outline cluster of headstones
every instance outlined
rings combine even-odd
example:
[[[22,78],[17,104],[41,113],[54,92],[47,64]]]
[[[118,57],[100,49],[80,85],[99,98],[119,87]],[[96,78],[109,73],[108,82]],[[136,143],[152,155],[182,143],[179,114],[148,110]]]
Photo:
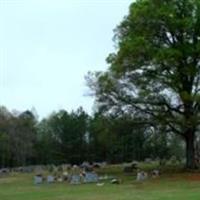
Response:
[[[71,184],[91,183],[95,183],[98,182],[99,178],[97,174],[95,172],[93,166],[92,166],[87,163],[84,163],[80,166],[75,165],[71,167],[68,167],[68,170],[66,170],[62,171],[62,174],[58,173],[55,175],[49,175],[46,177],[43,176],[42,173],[37,174],[34,178],[34,183],[36,184],[40,184],[44,182],[51,183],[58,182],[62,182],[66,181],[70,183]]]
[[[147,172],[138,170],[136,180],[139,181],[143,181],[147,179],[148,179],[148,177],[156,178],[160,176],[160,171],[158,170],[154,170],[150,173],[150,177],[149,174]]]
[[[51,175],[49,175],[46,177],[41,174],[38,174],[34,176],[34,182],[37,186],[37,184],[41,184],[45,182],[49,183],[60,182],[66,181],[68,179],[65,179],[64,175],[63,177],[61,176],[56,176],[58,177]]]

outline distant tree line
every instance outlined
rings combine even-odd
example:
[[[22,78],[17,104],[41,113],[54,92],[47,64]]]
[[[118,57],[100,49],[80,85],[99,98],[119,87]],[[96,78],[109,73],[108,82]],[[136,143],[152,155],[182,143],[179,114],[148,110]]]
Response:
[[[167,159],[174,155],[181,158],[183,153],[180,141],[176,136],[168,134],[160,126],[156,129],[147,124],[142,123],[142,119],[135,119],[129,115],[113,115],[105,116],[99,112],[94,114],[93,116],[89,116],[81,107],[75,111],[69,112],[62,110],[53,113],[49,116],[39,121],[33,112],[29,111],[21,112],[11,112],[4,107],[0,107],[0,167],[9,167],[42,164],[58,164],[67,163],[78,164],[84,161],[105,161],[112,163],[126,162],[136,160],[140,161],[146,158],[150,158],[154,159],[158,158]]]

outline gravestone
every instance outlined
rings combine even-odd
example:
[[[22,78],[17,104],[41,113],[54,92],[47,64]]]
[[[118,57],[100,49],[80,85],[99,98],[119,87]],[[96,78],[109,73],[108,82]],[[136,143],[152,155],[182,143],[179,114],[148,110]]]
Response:
[[[153,170],[152,173],[152,178],[156,178],[159,177],[160,173],[160,171],[158,170]]]
[[[63,178],[59,176],[57,179],[57,180],[59,183],[63,182]]]
[[[7,168],[1,168],[0,170],[0,174],[7,174],[11,171]]]
[[[34,170],[36,174],[43,174],[43,169],[41,165],[36,165],[38,166],[35,166]]]
[[[80,175],[76,174],[75,174],[71,176],[70,184],[80,184],[81,183],[81,179]]]
[[[9,174],[10,170],[7,168],[3,168],[1,169],[0,170],[0,177],[7,176]]]
[[[89,164],[91,163],[88,162],[83,162],[80,167],[86,171],[91,172],[93,171],[93,166]]]
[[[70,184],[80,184],[81,182],[80,169],[77,165],[73,165],[72,169],[71,169]]]
[[[18,168],[19,171],[23,173],[32,173],[34,171],[34,167],[32,166],[26,166]]]
[[[66,171],[64,171],[62,175],[64,181],[67,181],[69,178],[69,173]]]
[[[40,175],[36,175],[34,178],[34,184],[36,184],[37,185],[42,183],[43,181],[43,177]]]
[[[86,172],[83,178],[83,182],[86,183],[94,183],[98,182],[99,179],[97,174],[93,172]]]
[[[86,161],[84,161],[81,165],[80,167],[83,168],[91,166],[90,165],[90,163]]]
[[[29,166],[26,170],[26,173],[32,173],[34,171],[34,167],[33,166]]]
[[[49,175],[48,177],[47,175],[47,181],[48,183],[52,183],[56,181],[55,180],[54,176]]]
[[[148,174],[146,172],[142,171],[138,172],[137,175],[136,180],[139,181],[143,181],[147,179],[148,178]]]

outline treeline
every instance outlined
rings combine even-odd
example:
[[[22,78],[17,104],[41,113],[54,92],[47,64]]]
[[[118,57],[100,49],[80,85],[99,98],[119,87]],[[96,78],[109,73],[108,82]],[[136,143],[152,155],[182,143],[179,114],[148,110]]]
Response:
[[[146,158],[157,159],[155,158],[168,159],[174,155],[180,159],[183,155],[183,149],[182,145],[177,137],[173,135],[167,134],[160,128],[155,129],[145,124],[136,122],[130,115],[116,116],[113,115],[105,116],[99,113],[94,114],[94,116],[90,116],[81,108],[69,113],[68,111],[62,110],[53,113],[49,116],[39,121],[33,112],[29,111],[21,112],[10,112],[4,107],[0,107],[0,167],[9,167],[40,164],[59,164],[66,163],[77,164],[86,161],[105,161],[112,163],[126,162],[136,160],[140,161]]]

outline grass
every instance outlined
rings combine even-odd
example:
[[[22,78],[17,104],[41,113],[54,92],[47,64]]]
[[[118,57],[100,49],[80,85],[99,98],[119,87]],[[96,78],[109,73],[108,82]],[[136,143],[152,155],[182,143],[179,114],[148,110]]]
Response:
[[[156,179],[150,179],[141,183],[136,182],[134,174],[126,175],[122,173],[121,167],[117,166],[111,166],[113,167],[108,167],[98,173],[102,174],[108,174],[116,176],[122,178],[122,184],[118,185],[113,185],[108,182],[106,182],[104,186],[98,186],[95,184],[71,185],[64,183],[58,183],[50,185],[46,184],[35,186],[33,183],[33,174],[12,174],[7,177],[0,177],[0,200],[200,200],[200,173],[197,172],[193,173],[189,172],[179,173],[176,171],[168,173],[167,171],[163,173],[161,177]]]

